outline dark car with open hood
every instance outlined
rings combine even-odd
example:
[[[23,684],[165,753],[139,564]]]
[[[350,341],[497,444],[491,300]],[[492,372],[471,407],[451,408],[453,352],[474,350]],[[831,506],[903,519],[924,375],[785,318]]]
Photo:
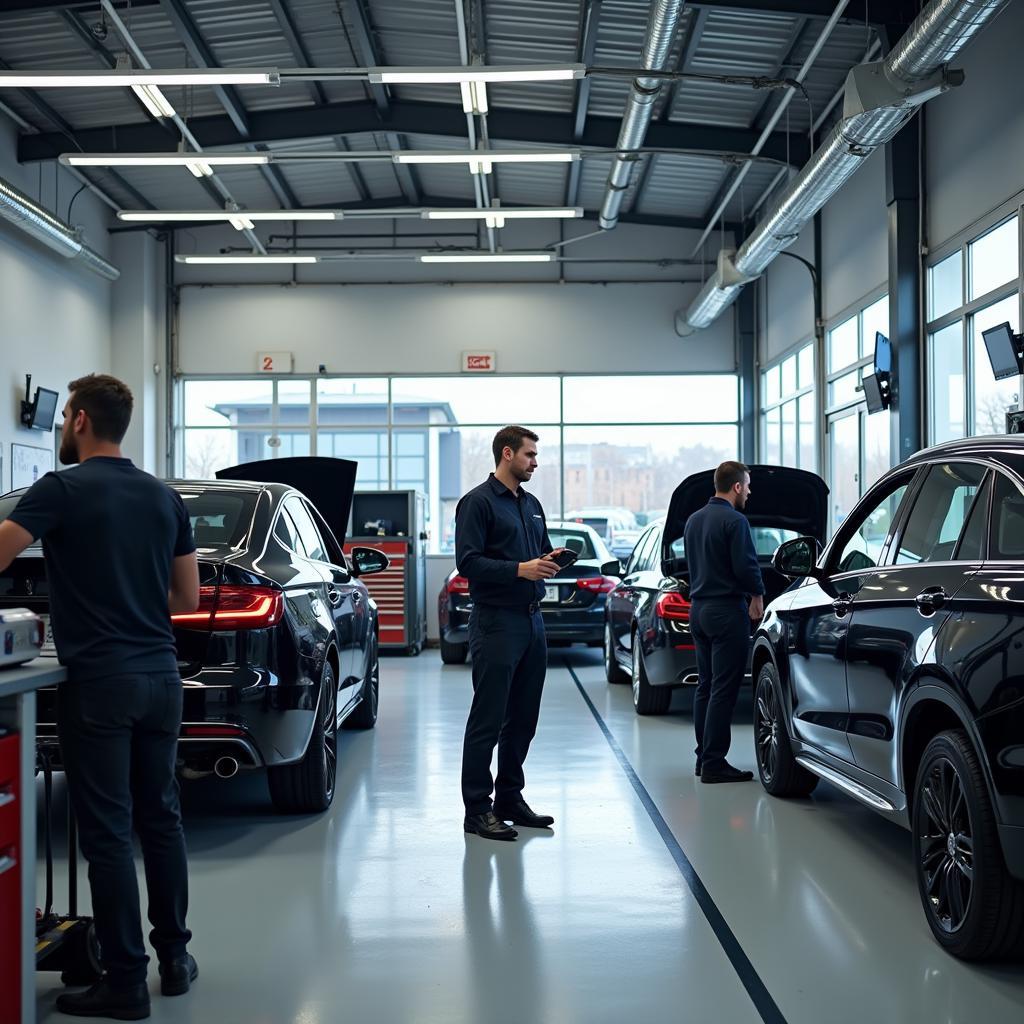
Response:
[[[822,553],[813,537],[790,540],[775,553],[775,570],[799,581],[769,606],[756,638],[752,668],[755,675],[754,729],[758,770],[764,788],[774,796],[806,796],[822,777],[874,811],[909,828],[919,892],[931,933],[948,952],[971,961],[1024,955],[1024,438],[1006,436],[957,441],[923,451],[881,478],[845,519]]]
[[[634,709],[641,715],[664,714],[669,708],[673,688],[697,683],[696,655],[690,627],[689,576],[683,539],[686,521],[715,494],[712,469],[687,477],[674,491],[666,517],[651,524],[641,536],[626,563],[619,585],[608,595],[605,614],[604,661],[606,676],[610,683],[632,683]],[[807,534],[823,544],[826,530],[828,489],[823,480],[813,473],[793,468],[751,465],[751,496],[746,509],[763,574],[768,602],[791,583],[771,567],[771,557],[782,542]]]
[[[196,612],[172,616],[179,666],[185,689],[177,768],[184,777],[231,777],[240,770],[267,769],[271,797],[278,810],[294,813],[326,810],[335,792],[338,727],[372,729],[377,719],[379,675],[377,609],[360,577],[386,569],[387,557],[372,548],[355,548],[350,565],[341,548],[355,481],[356,463],[338,459],[308,457],[255,462],[220,472],[217,481],[168,481],[185,501],[197,546],[201,585],[200,607]],[[46,617],[49,609],[48,588],[41,547],[33,545],[0,576],[0,607],[27,607]],[[55,724],[56,690],[39,694],[39,739],[55,767],[61,767]],[[0,497],[0,519],[14,510],[22,491]],[[48,654],[57,655],[50,637]]]

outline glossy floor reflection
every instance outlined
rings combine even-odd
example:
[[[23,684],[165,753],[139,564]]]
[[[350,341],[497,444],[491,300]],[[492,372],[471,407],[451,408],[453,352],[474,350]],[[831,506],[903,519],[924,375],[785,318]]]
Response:
[[[162,999],[152,970],[153,1021],[231,1024],[314,1024],[330,1021],[430,1024],[713,1022],[747,1024],[760,1016],[565,667],[568,659],[789,1024],[849,1021],[1020,1021],[1024,1007],[1024,984],[1020,968],[972,969],[943,956],[927,934],[914,891],[907,836],[826,787],[809,802],[771,801],[758,786],[700,787],[692,776],[692,727],[683,694],[663,719],[637,719],[626,688],[607,686],[595,651],[553,651],[539,733],[528,764],[528,800],[557,819],[553,833],[523,830],[517,844],[496,844],[462,834],[458,779],[462,732],[470,690],[468,667],[442,667],[436,652],[383,662],[380,722],[374,733],[343,733],[338,798],[325,816],[285,819],[271,813],[261,777],[187,784],[183,800],[191,859],[193,947],[202,975],[188,997]],[[54,1011],[56,977],[39,976],[40,1020],[68,1020]],[[735,737],[735,763],[750,766],[749,707]],[[58,908],[64,904],[63,867],[58,864]]]

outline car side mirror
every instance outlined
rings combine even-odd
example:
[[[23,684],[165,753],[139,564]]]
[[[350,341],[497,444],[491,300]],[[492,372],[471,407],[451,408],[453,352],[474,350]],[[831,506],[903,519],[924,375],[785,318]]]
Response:
[[[623,566],[620,560],[616,559],[602,564],[600,568],[601,575],[615,577],[621,578],[623,574]]]
[[[824,575],[818,568],[817,561],[820,554],[820,546],[817,540],[811,537],[800,537],[784,543],[777,548],[772,559],[772,568],[786,577],[796,579],[810,576],[816,579],[822,579]]]
[[[352,549],[351,558],[354,576],[360,577],[377,574],[387,569],[391,563],[388,556],[376,549],[368,547],[357,546]]]

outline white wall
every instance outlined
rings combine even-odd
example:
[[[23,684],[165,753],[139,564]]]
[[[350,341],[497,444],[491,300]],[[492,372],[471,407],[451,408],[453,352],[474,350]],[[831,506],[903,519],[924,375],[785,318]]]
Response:
[[[0,491],[11,487],[11,443],[15,443],[54,450],[55,436],[22,428],[18,421],[26,374],[31,372],[33,392],[37,384],[60,391],[60,404],[66,399],[66,385],[71,379],[90,372],[109,372],[111,361],[111,283],[36,242],[7,221],[0,218],[0,387],[0,450],[3,458]],[[0,114],[0,177],[45,206],[62,220],[67,218],[68,204],[81,184],[64,170],[55,171],[55,164],[43,168],[41,179],[38,166],[19,166],[16,161],[16,127]],[[75,200],[71,220],[84,226],[88,245],[109,258],[106,208],[87,190]]]

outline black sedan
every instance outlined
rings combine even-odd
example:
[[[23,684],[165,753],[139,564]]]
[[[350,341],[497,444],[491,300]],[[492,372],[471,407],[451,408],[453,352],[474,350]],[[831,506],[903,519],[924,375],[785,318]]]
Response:
[[[978,961],[1024,952],[1024,441],[1008,436],[953,442],[922,452],[884,476],[853,509],[821,555],[814,538],[785,543],[774,558],[777,570],[802,581],[771,604],[756,637],[752,669],[756,674],[755,733],[758,770],[765,789],[775,796],[806,795],[822,777],[872,809],[910,829],[917,880],[925,916],[938,943],[955,956]]]
[[[239,480],[169,482],[185,499],[197,545],[201,584],[200,608],[194,613],[172,616],[180,671],[186,688],[177,763],[183,777],[232,776],[240,770],[267,768],[270,794],[277,809],[290,813],[323,811],[331,804],[335,788],[338,727],[372,728],[376,722],[379,684],[377,610],[359,576],[384,570],[388,558],[371,548],[356,548],[349,566],[340,547],[354,483],[355,463],[334,459],[299,459],[249,464],[223,473]],[[0,607],[26,606],[46,616],[48,593],[41,549],[33,546],[0,577]],[[59,750],[55,741],[55,690],[40,693],[38,732],[59,768]],[[15,492],[0,500],[0,518],[13,510],[21,493]]]
[[[688,517],[705,505],[714,492],[712,470],[687,477],[674,491],[666,517],[651,524],[639,539],[625,567],[622,580],[607,598],[604,634],[604,665],[609,683],[632,683],[634,709],[641,715],[663,714],[669,709],[672,688],[697,683],[696,655],[690,627],[689,579],[682,541]],[[782,592],[790,582],[770,567],[771,555],[784,540],[806,534],[823,541],[826,527],[828,489],[820,477],[804,470],[767,466],[751,466],[751,497],[746,510],[755,542],[769,599]]]
[[[548,523],[548,533],[554,549],[565,547],[578,551],[578,560],[547,581],[541,611],[549,644],[569,644],[577,642],[599,647],[603,637],[605,598],[618,582],[612,574],[620,569],[620,565],[596,531],[588,525],[572,522]],[[445,580],[438,597],[438,606],[442,661],[447,664],[462,664],[468,655],[468,624],[472,605],[468,581],[454,569]]]

